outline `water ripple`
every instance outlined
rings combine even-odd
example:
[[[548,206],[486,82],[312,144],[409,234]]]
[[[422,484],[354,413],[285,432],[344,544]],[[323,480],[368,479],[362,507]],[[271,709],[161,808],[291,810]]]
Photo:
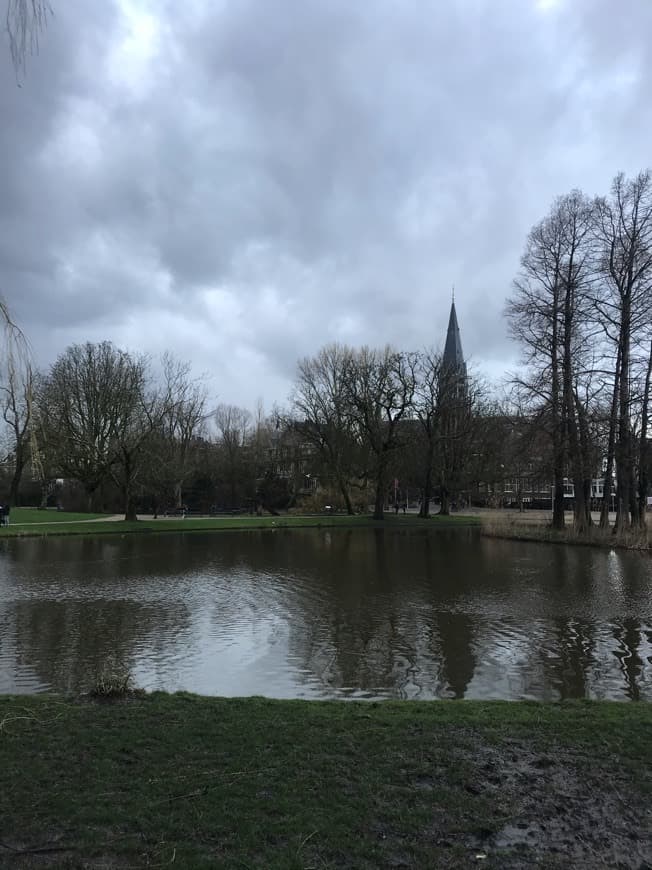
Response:
[[[635,554],[521,544],[483,539],[471,531],[404,534],[313,530],[296,533],[167,536],[156,539],[7,541],[0,550],[0,692],[75,691],[89,686],[108,661],[121,663],[145,689],[185,689],[207,694],[321,698],[575,698],[652,699],[652,561]]]

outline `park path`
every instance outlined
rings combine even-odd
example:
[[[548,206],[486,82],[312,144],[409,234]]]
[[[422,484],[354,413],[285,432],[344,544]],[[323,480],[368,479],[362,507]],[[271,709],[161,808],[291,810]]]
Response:
[[[89,519],[65,520],[50,521],[46,520],[42,520],[30,522],[19,522],[13,523],[13,525],[26,526],[39,526],[46,525],[53,526],[86,523],[86,524],[110,521],[116,521],[124,519],[124,514]],[[139,517],[139,519],[145,519],[146,517]]]
[[[483,521],[496,520],[507,522],[517,520],[521,523],[541,525],[550,521],[551,515],[550,511],[538,510],[526,510],[522,512],[512,509],[472,508],[466,508],[454,512],[452,516],[464,515],[477,517]],[[123,513],[82,520],[59,520],[54,523],[50,521],[22,522],[16,524],[22,526],[59,525],[87,523],[117,522],[124,519]],[[156,521],[177,520],[180,517],[159,515]],[[153,520],[154,516],[150,514],[138,514],[137,520]],[[572,523],[573,513],[567,510],[566,519],[568,524]],[[595,523],[599,522],[600,516],[599,512],[593,512],[592,516]],[[615,521],[615,513],[609,513],[610,524]]]
[[[78,524],[83,523],[87,524],[107,522],[115,522],[124,520],[124,513],[119,514],[109,515],[88,519],[66,520],[49,521],[44,520],[33,522],[21,522],[15,523],[15,525],[26,526],[55,525]],[[154,516],[151,514],[144,515],[138,513],[137,520],[153,520]],[[172,520],[181,518],[172,516],[168,517],[159,514],[157,521],[165,522],[167,519]]]

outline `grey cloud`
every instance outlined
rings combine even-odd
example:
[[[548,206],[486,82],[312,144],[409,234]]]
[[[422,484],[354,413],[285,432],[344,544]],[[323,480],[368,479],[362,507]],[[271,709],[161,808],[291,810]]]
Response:
[[[553,197],[574,186],[604,192],[616,170],[635,171],[649,162],[652,120],[646,108],[652,78],[646,41],[652,14],[648,5],[629,0],[616,13],[609,0],[562,0],[545,10],[533,2],[428,2],[381,0],[372,5],[334,0],[247,0],[237,3],[154,4],[143,0],[91,5],[78,0],[60,5],[21,88],[16,87],[7,52],[0,51],[0,144],[5,159],[0,176],[0,288],[39,347],[39,359],[46,364],[71,341],[106,338],[156,353],[167,345],[212,374],[221,399],[251,404],[257,395],[283,400],[297,359],[330,340],[418,347],[443,342],[452,284],[457,286],[457,304],[465,351],[481,365],[508,366],[515,354],[506,336],[501,313],[529,226],[545,213]],[[115,54],[131,26],[124,9],[145,24],[122,55]],[[145,45],[150,24],[155,38]]]

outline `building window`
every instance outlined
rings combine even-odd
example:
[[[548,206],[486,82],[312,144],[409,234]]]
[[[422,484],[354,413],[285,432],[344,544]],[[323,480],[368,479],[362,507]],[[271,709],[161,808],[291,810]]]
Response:
[[[604,479],[593,479],[591,486],[591,498],[604,498]]]

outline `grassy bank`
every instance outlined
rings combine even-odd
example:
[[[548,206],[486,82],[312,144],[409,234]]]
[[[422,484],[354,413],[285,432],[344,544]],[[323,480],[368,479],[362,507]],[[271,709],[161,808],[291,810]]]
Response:
[[[80,515],[74,515],[75,519],[65,522],[65,513],[59,513],[57,522],[41,522],[17,519],[10,526],[0,528],[0,537],[15,537],[61,535],[81,535],[92,536],[104,534],[187,532],[214,532],[236,530],[293,528],[325,528],[342,527],[346,528],[385,527],[440,527],[452,525],[479,525],[476,518],[467,516],[420,518],[414,514],[400,515],[387,514],[382,522],[367,516],[327,515],[314,516],[286,515],[277,517],[269,516],[202,517],[143,519],[133,522],[126,522],[122,520],[96,519],[96,515],[90,515],[91,521],[78,519]]]
[[[491,537],[513,540],[566,544],[647,551],[651,550],[651,541],[648,529],[614,534],[611,528],[603,529],[596,525],[590,527],[586,533],[579,535],[570,524],[563,530],[553,530],[548,520],[537,523],[498,518],[481,521],[482,534]]]
[[[74,702],[50,697],[0,698],[0,867],[134,867],[315,868],[578,867],[642,867],[652,860],[650,829],[652,714],[645,704],[585,703],[566,704],[447,702],[353,703],[215,699],[157,693],[118,703]]]

